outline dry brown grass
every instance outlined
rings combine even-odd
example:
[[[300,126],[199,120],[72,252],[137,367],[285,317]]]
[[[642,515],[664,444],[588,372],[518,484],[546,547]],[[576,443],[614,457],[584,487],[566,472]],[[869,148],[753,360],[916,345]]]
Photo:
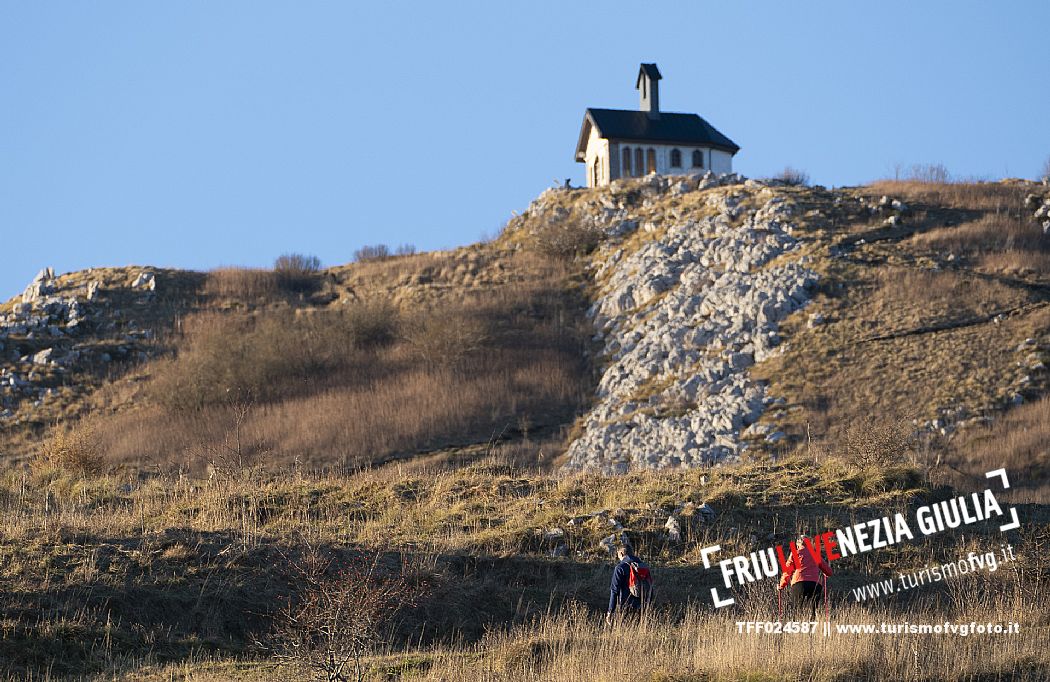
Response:
[[[938,471],[938,479],[962,487],[973,487],[982,483],[986,472],[1003,467],[1010,473],[1012,483],[1009,498],[1017,501],[1044,502],[1050,498],[1050,398],[1043,398],[1010,411],[989,425],[962,433],[946,454],[944,467]]]
[[[591,392],[593,379],[584,354],[588,336],[581,294],[568,281],[570,270],[522,255],[501,265],[506,285],[441,288],[429,303],[403,303],[400,309],[376,291],[357,289],[358,301],[313,310],[269,309],[248,313],[206,313],[186,319],[175,357],[154,363],[144,389],[153,404],[99,423],[112,462],[130,465],[201,466],[234,430],[241,439],[240,452],[256,462],[305,462],[354,467],[428,450],[486,442],[508,432],[519,436],[524,423],[545,434],[572,420]],[[435,257],[408,256],[387,261],[358,264],[366,269],[406,267],[404,260],[430,270]]]
[[[355,262],[350,265],[338,266],[328,269],[354,299],[363,299],[375,296],[390,299],[394,291],[405,284],[433,278],[434,273],[452,261],[452,255],[447,252],[434,251],[393,258],[371,259]]]
[[[1018,391],[1030,399],[1046,389],[1046,374],[1027,368],[1033,362],[1016,349],[1028,338],[1038,339],[1041,347],[1050,336],[1050,322],[1045,285],[1049,273],[1048,243],[1022,203],[1031,186],[1020,183],[945,183],[908,181],[875,183],[859,191],[870,198],[886,195],[910,204],[898,225],[891,228],[862,214],[849,218],[850,254],[818,265],[825,279],[815,303],[828,322],[810,330],[801,319],[788,319],[780,331],[788,343],[784,355],[757,367],[755,373],[771,381],[771,394],[787,397],[788,404],[764,416],[804,441],[843,443],[850,425],[867,423],[872,417],[886,424],[902,423],[921,428],[926,421],[1000,414]],[[951,445],[937,438],[929,446],[939,451],[923,453],[921,460],[951,459]]]
[[[864,318],[878,321],[880,327],[887,331],[901,331],[926,325],[970,318],[1020,305],[1029,300],[1023,293],[1008,285],[963,271],[938,271],[906,267],[885,266],[875,273],[874,288],[862,303]]]
[[[549,682],[617,681],[629,670],[631,678],[653,682],[704,682],[710,680],[903,680],[919,682],[928,680],[1045,679],[1050,670],[1042,643],[1049,604],[1045,596],[1030,596],[1016,584],[1009,592],[991,596],[972,585],[967,592],[968,603],[949,609],[926,607],[900,614],[886,608],[836,607],[835,624],[903,623],[943,624],[946,618],[961,622],[987,622],[992,613],[996,622],[1022,622],[1029,626],[1018,634],[957,637],[946,635],[906,636],[858,634],[810,635],[743,634],[736,631],[738,621],[770,621],[769,605],[763,604],[725,614],[692,608],[684,617],[657,616],[637,624],[611,627],[583,611],[566,611],[510,631],[497,631],[473,647],[441,651],[429,657],[429,665],[419,679],[456,682],[530,680]],[[1045,614],[1033,623],[1032,608]]]
[[[526,362],[512,350],[488,352],[471,360],[469,365],[421,367],[380,376],[357,385],[329,386],[323,390],[252,407],[244,424],[236,427],[236,406],[216,406],[203,411],[169,413],[160,408],[149,408],[114,416],[103,430],[110,464],[203,466],[199,453],[203,444],[222,442],[238,427],[247,456],[256,464],[287,463],[297,460],[320,466],[362,466],[427,450],[481,442],[516,429],[523,415],[544,427],[567,420],[586,395],[578,376],[577,361],[555,351],[531,354]],[[377,358],[377,362],[411,362],[400,355]]]
[[[589,474],[557,478],[491,461],[464,468],[439,466],[411,472],[397,464],[351,476],[322,476],[292,471],[265,478],[249,476],[201,481],[186,477],[110,478],[0,476],[0,533],[8,582],[0,614],[6,627],[0,666],[16,680],[33,674],[99,671],[129,679],[272,679],[272,675],[295,676],[295,670],[276,671],[264,651],[251,648],[252,634],[265,632],[289,593],[280,578],[312,546],[347,561],[381,546],[433,581],[433,595],[405,614],[389,650],[367,661],[371,680],[401,668],[431,680],[620,680],[625,659],[638,679],[737,679],[742,673],[764,679],[932,679],[952,665],[953,679],[977,678],[983,672],[1043,675],[1046,664],[1037,647],[1050,623],[1040,542],[1045,542],[1046,508],[1027,508],[1024,528],[1010,537],[1020,560],[992,575],[865,606],[848,606],[850,588],[904,569],[994,548],[1003,540],[994,527],[969,529],[852,558],[835,567],[833,615],[836,623],[1018,621],[1021,635],[951,637],[839,635],[809,639],[737,634],[736,620],[771,620],[775,603],[771,584],[734,591],[739,605],[718,613],[701,606],[720,577],[702,569],[697,547],[719,542],[730,554],[755,549],[756,538],[788,538],[798,531],[836,527],[911,506],[936,494],[906,471],[879,465],[864,468],[833,459],[816,464],[795,457],[776,464],[733,465],[699,472],[643,472],[613,479]],[[568,526],[567,519],[604,509],[624,524],[638,548],[654,565],[661,601],[654,621],[632,628],[605,628],[598,618],[607,596],[609,561],[597,541],[611,531],[603,518]],[[683,501],[709,502],[719,513],[712,523],[683,515],[684,542],[669,542],[662,528],[668,510]],[[564,529],[570,556],[551,560],[544,532],[555,525]]]
[[[785,352],[753,370],[771,382],[771,394],[786,397],[788,404],[767,414],[804,436],[841,442],[845,425],[864,422],[873,416],[890,423],[939,418],[941,409],[965,407],[971,415],[1001,409],[1027,370],[1017,365],[1024,358],[1014,350],[1028,337],[1042,338],[1050,328],[1050,309],[1036,306],[997,321],[987,319],[988,314],[1032,302],[1025,292],[976,279],[970,274],[889,275],[858,288],[852,293],[821,302],[829,323],[810,330],[799,320],[790,320],[781,331],[792,342]],[[979,323],[939,330],[940,326],[966,322],[975,317]]]
[[[273,299],[278,293],[277,278],[272,270],[235,267],[226,267],[208,271],[202,293],[207,296],[222,300],[232,300],[250,303],[266,302]]]
[[[1045,278],[1050,271],[1050,249],[1045,249],[1025,251],[1013,249],[998,253],[989,254],[982,257],[981,262],[982,267],[991,271],[1028,276],[1037,275]]]
[[[917,245],[970,258],[980,268],[991,271],[1016,270],[1028,270],[1043,276],[1050,270],[1050,241],[1043,235],[1040,227],[1026,220],[1020,220],[1000,214],[988,214],[978,219],[955,226],[937,228],[919,234],[914,238]]]
[[[891,180],[882,180],[869,184],[865,189],[874,195],[886,195],[904,200],[905,202],[927,204],[933,206],[972,210],[1004,212],[1019,210],[1023,205],[1023,199],[1028,190],[1022,185],[1006,182],[924,182],[912,180],[895,181]]]

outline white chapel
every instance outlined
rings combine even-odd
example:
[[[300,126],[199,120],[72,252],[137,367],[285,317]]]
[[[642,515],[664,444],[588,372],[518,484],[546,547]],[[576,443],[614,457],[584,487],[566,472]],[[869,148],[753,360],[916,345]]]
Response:
[[[642,63],[635,83],[640,95],[640,111],[592,108],[586,110],[576,150],[575,160],[586,164],[587,186],[592,187],[606,185],[617,178],[642,176],[648,174],[691,174],[712,171],[716,173],[732,173],[732,159],[740,147],[696,114],[661,112],[659,106],[659,82],[662,77],[655,63]]]

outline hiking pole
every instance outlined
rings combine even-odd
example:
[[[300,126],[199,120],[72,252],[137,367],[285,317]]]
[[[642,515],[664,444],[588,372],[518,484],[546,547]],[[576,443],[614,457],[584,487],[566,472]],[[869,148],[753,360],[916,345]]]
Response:
[[[826,610],[826,623],[830,625],[830,605],[828,593],[828,576],[824,575],[823,585],[824,589],[824,598]]]

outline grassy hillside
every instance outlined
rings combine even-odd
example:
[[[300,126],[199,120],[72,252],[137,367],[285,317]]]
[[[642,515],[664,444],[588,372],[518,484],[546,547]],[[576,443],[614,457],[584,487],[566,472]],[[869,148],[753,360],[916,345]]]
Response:
[[[280,287],[272,271],[222,269],[190,279],[178,301],[162,298],[167,279],[160,279],[157,294],[125,305],[105,288],[105,306],[95,317],[87,336],[93,344],[111,326],[150,330],[137,354],[118,358],[96,371],[86,356],[67,367],[20,370],[31,382],[48,382],[38,374],[50,371],[71,395],[58,411],[55,400],[18,400],[16,416],[4,422],[2,448],[10,459],[30,459],[51,430],[79,420],[98,435],[109,463],[138,468],[203,470],[233,456],[241,463],[268,464],[297,462],[309,466],[359,466],[453,446],[467,446],[514,434],[549,435],[571,421],[591,390],[581,273],[568,262],[482,245],[447,253],[414,255],[361,263],[308,274],[304,292]],[[164,301],[167,317],[159,321],[138,313]],[[234,433],[238,442],[235,455],[227,445]]]
[[[1044,679],[1050,675],[1046,553],[1050,546],[1050,411],[1045,364],[1050,358],[1050,245],[1034,216],[1050,189],[1022,182],[970,184],[888,183],[837,189],[747,182],[701,189],[642,178],[595,190],[549,190],[491,241],[444,252],[381,257],[321,270],[305,259],[270,270],[223,268],[205,274],[124,267],[61,275],[50,283],[51,295],[81,301],[82,325],[35,307],[32,328],[18,300],[0,306],[5,322],[1,385],[0,453],[7,464],[0,476],[0,671],[10,679],[307,679],[310,671],[281,662],[292,644],[313,641],[288,625],[308,605],[363,597],[338,587],[365,575],[377,592],[404,587],[405,600],[371,604],[384,614],[361,658],[364,679],[612,680],[626,673],[640,680],[777,679]],[[789,207],[793,248],[762,268],[799,258],[820,277],[802,308],[781,322],[776,351],[749,368],[769,397],[738,461],[686,470],[636,471],[614,477],[564,472],[566,447],[580,434],[602,372],[609,364],[587,311],[608,284],[610,262],[653,246],[670,228],[731,212],[741,225],[774,198]],[[715,612],[706,597],[720,576],[703,568],[700,548],[718,543],[729,556],[941,500],[986,486],[985,471],[1006,466],[1013,486],[998,499],[1018,506],[1022,527],[1003,535],[993,521],[849,558],[835,565],[831,603],[836,623],[1017,621],[1022,632],[1010,637],[840,636],[810,639],[736,633],[736,620],[770,620],[776,604],[771,582],[733,591],[738,604]],[[641,629],[603,626],[613,545],[623,533],[655,567],[661,603]],[[992,573],[978,573],[858,605],[849,594],[854,587],[1002,546],[1010,542],[1019,559]],[[697,406],[660,403],[663,386],[654,374],[631,398],[654,416]],[[144,271],[155,274],[155,289],[131,286]],[[34,359],[49,348],[61,363]],[[667,531],[673,516],[682,536]]]
[[[770,616],[775,598],[770,583],[738,591],[739,605],[714,614],[703,596],[720,578],[702,567],[697,548],[718,542],[730,555],[789,540],[799,530],[814,532],[945,498],[950,491],[931,489],[918,472],[906,467],[862,468],[834,458],[817,464],[801,459],[690,472],[559,478],[502,464],[499,452],[467,468],[437,464],[393,465],[351,477],[282,475],[195,480],[155,478],[130,483],[118,477],[84,478],[45,469],[26,479],[8,474],[3,483],[3,659],[11,676],[48,670],[55,674],[134,669],[150,680],[192,671],[188,679],[220,679],[233,674],[226,659],[246,656],[240,677],[266,680],[274,671],[260,647],[280,606],[301,588],[294,569],[313,551],[353,564],[377,549],[389,564],[426,579],[428,586],[416,606],[394,621],[383,651],[367,660],[374,672],[404,663],[427,679],[469,679],[473,666],[484,665],[487,679],[582,679],[594,653],[623,654],[650,646],[616,631],[602,631],[587,614],[603,610],[611,559],[601,541],[620,524],[642,554],[652,559],[659,577],[660,603],[653,626],[662,655],[634,663],[642,679],[667,679],[660,675],[729,676],[740,661],[772,673],[756,644],[731,635],[731,621]],[[941,619],[1024,619],[1023,636],[995,641],[996,666],[1037,679],[1047,668],[1030,666],[1050,625],[1045,589],[1049,575],[1041,558],[1050,511],[1044,504],[1023,507],[1024,528],[1009,537],[1021,560],[988,576],[969,577],[868,606],[851,605],[847,590],[871,580],[998,545],[1003,539],[993,525],[901,547],[887,564],[886,552],[863,555],[836,566],[834,608],[842,622],[918,620],[924,611]],[[858,637],[834,659],[849,665],[817,674],[815,663],[785,647],[784,670],[811,670],[817,679],[856,678],[879,651]],[[974,645],[964,671],[975,675],[990,666],[988,642]],[[952,652],[944,643],[922,653],[924,660],[944,666]],[[682,522],[682,539],[670,540],[663,524],[672,513]],[[908,659],[892,668],[916,680]],[[694,512],[704,501],[716,511],[712,518]],[[705,655],[680,645],[696,637]],[[613,667],[593,678],[612,679]],[[727,651],[717,642],[737,642]]]
[[[776,417],[798,436],[842,443],[853,425],[875,421],[922,428],[925,438],[923,464],[932,465],[944,479],[960,485],[978,484],[985,471],[1005,464],[1028,473],[1029,499],[1046,499],[1047,464],[1045,423],[1047,375],[1044,362],[1050,358],[1050,246],[1024,203],[1030,187],[1005,182],[982,185],[935,185],[923,183],[882,183],[852,191],[841,201],[876,206],[881,196],[901,197],[909,208],[895,225],[885,225],[885,211],[866,219],[833,214],[813,225],[821,257],[815,261],[826,276],[810,316],[820,314],[824,322],[811,326],[808,316],[795,316],[786,327],[787,351],[756,371],[769,379],[773,393],[787,398]],[[1009,409],[1015,436],[987,445],[1002,429],[992,425]]]

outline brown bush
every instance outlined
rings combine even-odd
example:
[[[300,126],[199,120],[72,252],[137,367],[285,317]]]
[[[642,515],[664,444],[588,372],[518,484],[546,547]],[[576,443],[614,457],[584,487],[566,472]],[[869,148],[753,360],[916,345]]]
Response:
[[[92,476],[102,474],[104,462],[99,439],[94,429],[86,425],[79,425],[55,431],[39,452],[36,464],[39,469],[59,470],[81,475]]]
[[[796,169],[788,165],[773,178],[789,186],[808,186],[810,182],[809,174],[802,170]]]
[[[296,590],[294,598],[277,613],[269,647],[279,662],[305,668],[322,679],[336,681],[363,680],[366,672],[363,659],[386,641],[394,616],[404,608],[414,605],[416,600],[426,589],[426,582],[408,580],[407,572],[385,566],[381,550],[359,557],[352,562],[311,547],[304,556],[287,562],[291,568],[289,580]]]
[[[538,250],[543,254],[554,258],[569,259],[588,254],[594,250],[601,241],[602,231],[597,225],[583,220],[572,214],[564,216],[546,216],[540,219],[538,224],[532,229]]]
[[[399,330],[401,322],[399,310],[386,300],[373,301],[369,300],[356,303],[347,306],[335,316],[339,324],[339,332],[343,333],[351,344],[357,348],[369,348],[389,344],[394,340]]]
[[[354,260],[358,262],[379,261],[389,258],[391,254],[388,246],[384,244],[362,246],[354,252]]]
[[[489,336],[484,322],[476,316],[461,311],[457,314],[450,314],[446,311],[437,312],[421,311],[412,316],[404,325],[402,336],[416,355],[429,366],[445,366],[454,365],[480,349],[485,343]]]
[[[844,437],[838,446],[846,461],[868,469],[876,470],[895,465],[903,464],[910,459],[913,452],[913,439],[902,424],[898,422],[880,423],[873,420],[866,423],[850,424],[844,431]]]
[[[315,256],[309,256],[301,254],[293,253],[282,255],[275,260],[274,269],[277,286],[285,292],[295,294],[307,294],[316,291],[320,286],[319,274],[321,269],[321,261]]]

